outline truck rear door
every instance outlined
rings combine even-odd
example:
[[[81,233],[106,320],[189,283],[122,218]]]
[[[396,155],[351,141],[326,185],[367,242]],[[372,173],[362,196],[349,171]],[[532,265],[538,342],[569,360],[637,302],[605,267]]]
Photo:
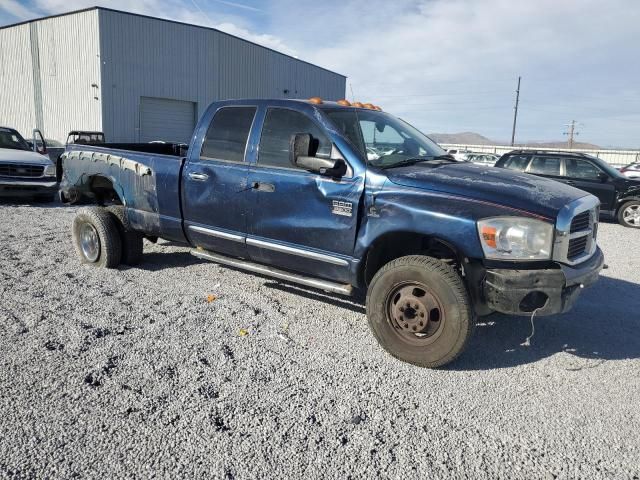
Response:
[[[283,107],[268,107],[265,112],[256,160],[251,166],[249,175],[250,201],[247,247],[250,256],[253,260],[278,267],[339,281],[348,281],[357,228],[359,203],[364,189],[364,173],[355,176],[352,167],[344,178],[336,179],[306,171],[292,165],[289,159],[289,146],[291,135],[298,133],[310,133],[319,143],[317,156],[329,157],[335,147],[324,130],[314,119],[299,111]]]
[[[248,165],[246,158],[247,142],[256,111],[256,106],[234,106],[224,106],[215,112],[201,145],[192,145],[188,161],[183,170],[182,183],[182,201],[185,232],[190,242],[195,246],[229,255],[243,257],[247,256],[245,240],[247,228],[248,191],[247,187]]]

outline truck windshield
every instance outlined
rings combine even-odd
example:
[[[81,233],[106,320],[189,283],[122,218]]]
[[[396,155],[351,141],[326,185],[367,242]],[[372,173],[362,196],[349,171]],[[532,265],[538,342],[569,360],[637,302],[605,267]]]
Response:
[[[23,138],[17,131],[10,129],[6,129],[0,128],[0,148],[6,149],[27,150],[31,150],[26,142]]]
[[[363,155],[371,166],[387,168],[405,163],[410,160],[433,158],[446,155],[445,151],[428,137],[407,123],[387,113],[371,110],[338,108],[323,110],[340,131],[344,133],[353,144]]]

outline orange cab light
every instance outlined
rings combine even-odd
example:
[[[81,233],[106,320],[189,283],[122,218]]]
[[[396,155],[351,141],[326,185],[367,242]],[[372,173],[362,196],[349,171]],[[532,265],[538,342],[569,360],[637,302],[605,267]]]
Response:
[[[348,100],[344,99],[342,99],[337,101],[337,104],[343,106],[351,106],[351,104]]]
[[[365,106],[360,102],[356,102],[352,103],[352,106],[355,107],[359,108],[363,108]]]
[[[311,97],[309,100],[310,103],[315,104],[322,104],[323,102],[321,98],[319,97]]]
[[[380,107],[376,105],[374,105],[374,110],[378,111],[382,111],[381,107]]]
[[[481,230],[481,234],[483,239],[488,246],[495,249],[497,245],[496,241],[496,237],[497,229],[494,227],[483,226]]]
[[[364,106],[364,108],[370,109],[374,109],[374,108],[373,104],[369,103],[366,103],[362,106]]]

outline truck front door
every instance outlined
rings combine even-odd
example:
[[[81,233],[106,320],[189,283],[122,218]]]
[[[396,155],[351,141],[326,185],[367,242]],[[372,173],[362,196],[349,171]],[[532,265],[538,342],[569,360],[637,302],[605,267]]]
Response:
[[[255,106],[227,106],[217,110],[209,126],[201,146],[194,145],[183,171],[182,182],[182,200],[185,231],[190,242],[197,247],[238,257],[246,257],[247,208],[248,192],[247,186],[248,166],[246,159],[247,142],[256,111]]]
[[[296,110],[271,107],[266,112],[261,133],[256,163],[252,164],[249,175],[250,199],[251,203],[247,241],[247,248],[251,259],[278,267],[338,281],[348,281],[357,228],[359,206],[364,186],[364,174],[354,175],[351,168],[343,178],[335,179],[300,169],[291,164],[289,158],[289,146],[291,135],[298,133],[310,133],[319,143],[317,155],[329,158],[334,146],[322,128],[314,119]]]

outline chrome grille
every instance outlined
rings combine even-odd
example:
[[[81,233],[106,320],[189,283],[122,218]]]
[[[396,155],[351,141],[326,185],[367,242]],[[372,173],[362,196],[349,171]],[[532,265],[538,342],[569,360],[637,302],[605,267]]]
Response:
[[[599,211],[599,200],[593,196],[586,196],[571,203],[561,210],[556,221],[556,229],[554,245],[553,259],[561,263],[572,265],[588,260],[595,252],[597,247],[596,241]]]
[[[13,177],[24,177],[28,178],[41,177],[43,174],[44,166],[38,165],[18,164],[8,163],[0,163],[0,176]]]
[[[586,230],[590,228],[591,220],[591,211],[586,211],[579,214],[574,217],[571,223],[570,233],[574,233],[574,232]]]

